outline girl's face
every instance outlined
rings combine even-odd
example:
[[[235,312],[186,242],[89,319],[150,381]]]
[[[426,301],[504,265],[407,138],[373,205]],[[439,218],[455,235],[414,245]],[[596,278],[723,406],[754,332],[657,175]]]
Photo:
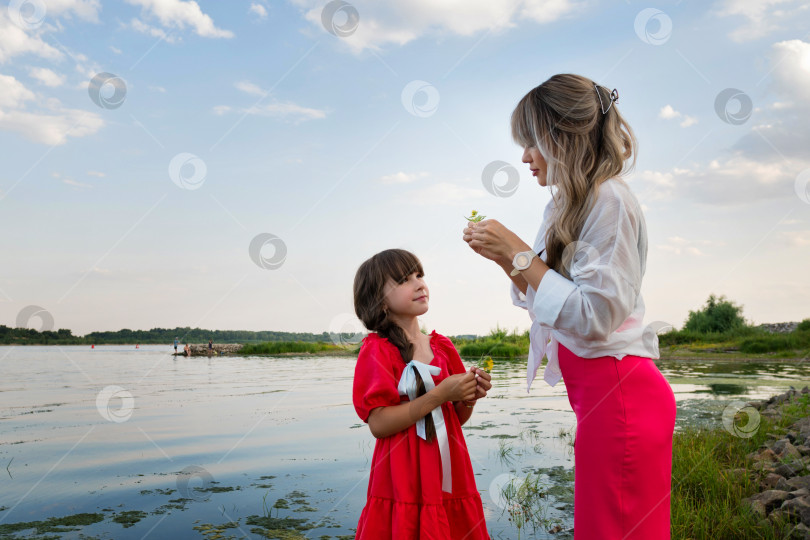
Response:
[[[533,147],[525,147],[522,158],[522,162],[529,164],[532,174],[537,177],[538,184],[545,187],[547,184],[547,163],[540,152],[536,147],[532,146]]]
[[[389,314],[401,317],[414,317],[422,315],[428,311],[429,292],[422,273],[415,271],[398,283],[389,278],[384,288],[384,306],[387,307]]]

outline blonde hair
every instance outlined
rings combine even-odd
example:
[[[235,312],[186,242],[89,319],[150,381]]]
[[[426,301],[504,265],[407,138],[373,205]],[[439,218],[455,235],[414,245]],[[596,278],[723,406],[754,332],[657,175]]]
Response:
[[[555,203],[551,221],[546,233],[547,266],[571,279],[564,256],[565,247],[577,240],[585,221],[593,206],[599,186],[605,181],[631,171],[635,165],[637,142],[632,130],[620,113],[614,101],[605,114],[601,111],[611,105],[610,91],[586,77],[573,74],[556,74],[530,91],[519,102],[511,115],[511,129],[513,140],[523,147],[536,147],[547,163],[547,185],[559,188],[551,193]],[[631,158],[632,162],[626,167],[626,161]]]

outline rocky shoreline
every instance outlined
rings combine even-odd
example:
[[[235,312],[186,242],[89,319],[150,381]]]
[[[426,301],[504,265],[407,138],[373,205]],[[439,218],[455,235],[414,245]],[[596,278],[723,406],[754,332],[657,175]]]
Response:
[[[758,449],[747,456],[753,462],[753,469],[735,469],[730,472],[738,477],[745,476],[759,483],[760,492],[743,500],[753,511],[764,519],[775,520],[781,518],[796,524],[793,529],[791,538],[810,539],[810,416],[805,416],[787,427],[783,433],[768,433],[769,440]],[[810,394],[810,389],[806,385],[800,392],[792,387],[789,391],[772,397],[768,400],[750,403],[764,418],[777,419],[781,416],[780,409],[787,403],[796,400],[802,395]]]
[[[235,355],[242,349],[243,345],[241,344],[213,344],[213,352],[209,355],[214,356],[218,356]],[[190,344],[191,356],[209,356],[208,344]],[[173,356],[185,356],[182,346],[180,346],[177,353]]]
[[[798,322],[784,322],[780,323],[766,323],[758,325],[758,328],[762,328],[772,333],[791,333],[797,328],[800,323]]]

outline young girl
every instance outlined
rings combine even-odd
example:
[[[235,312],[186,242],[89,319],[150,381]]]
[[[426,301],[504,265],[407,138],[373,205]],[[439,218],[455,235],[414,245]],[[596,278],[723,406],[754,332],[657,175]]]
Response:
[[[390,248],[375,255],[359,266],[354,283],[354,302],[356,314],[371,333],[363,340],[355,370],[353,400],[356,411],[377,439],[372,461],[366,503],[359,520],[355,538],[381,540],[451,539],[477,540],[488,539],[481,498],[478,492],[461,426],[471,415],[477,399],[483,397],[491,387],[489,374],[476,368],[466,371],[456,349],[448,338],[433,331],[429,336],[420,332],[417,317],[427,312],[429,293],[420,261],[409,251]]]

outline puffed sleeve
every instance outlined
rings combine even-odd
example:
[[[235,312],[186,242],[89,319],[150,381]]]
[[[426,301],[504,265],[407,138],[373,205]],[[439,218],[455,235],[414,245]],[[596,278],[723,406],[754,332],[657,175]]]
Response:
[[[358,416],[367,424],[370,411],[376,407],[398,405],[401,400],[397,389],[398,381],[394,372],[394,360],[401,362],[401,358],[395,358],[390,348],[386,346],[382,338],[367,336],[364,340],[359,352],[355,370],[353,385],[353,403]]]
[[[466,373],[466,369],[457,350],[451,340],[445,336],[441,336],[440,339],[442,348],[444,349],[448,359],[448,367],[449,375],[462,374]]]
[[[643,233],[641,210],[630,191],[620,192],[624,188],[607,183],[601,186],[598,198],[582,229],[571,265],[572,282],[550,268],[544,275],[535,294],[532,310],[537,320],[545,325],[592,340],[604,340],[622,324],[633,311],[640,292],[644,254],[640,248],[646,241],[638,236]]]

